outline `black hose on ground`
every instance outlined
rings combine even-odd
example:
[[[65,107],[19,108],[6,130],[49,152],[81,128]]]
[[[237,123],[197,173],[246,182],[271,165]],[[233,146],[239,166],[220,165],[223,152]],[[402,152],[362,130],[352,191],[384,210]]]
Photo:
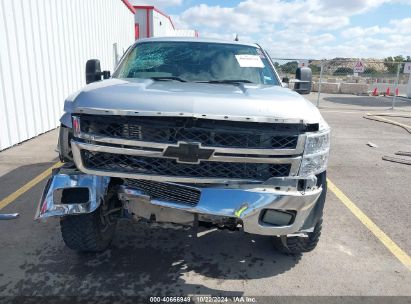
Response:
[[[398,126],[404,129],[409,133],[411,134],[411,127],[401,123],[382,117],[382,116],[393,117],[410,118],[411,120],[411,116],[406,115],[394,114],[385,113],[373,114],[368,113],[362,117],[369,120],[371,120],[376,121],[393,125]]]
[[[411,134],[411,126],[406,125],[389,119],[382,117],[384,116],[389,117],[393,117],[410,118],[411,120],[411,116],[399,114],[384,113],[372,114],[368,113],[362,117],[366,119],[376,121],[393,125],[398,126],[404,129],[409,133]],[[394,157],[385,155],[381,157],[383,160],[398,163],[407,165],[411,165],[411,159]],[[406,156],[411,156],[411,152],[399,151],[395,155]]]

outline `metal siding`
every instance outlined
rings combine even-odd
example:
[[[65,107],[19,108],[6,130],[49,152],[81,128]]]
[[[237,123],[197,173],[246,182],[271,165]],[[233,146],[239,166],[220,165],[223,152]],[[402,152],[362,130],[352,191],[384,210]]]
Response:
[[[32,91],[33,89],[33,99],[31,102],[33,103],[35,120],[36,126],[36,134],[39,134],[47,130],[46,126],[45,119],[43,119],[44,114],[43,108],[45,107],[42,99],[44,92],[44,87],[41,81],[41,75],[42,67],[40,62],[41,54],[40,49],[40,45],[34,42],[39,41],[39,32],[34,30],[38,27],[38,18],[35,12],[33,5],[33,1],[28,1],[26,9],[27,21],[28,27],[29,25],[29,30],[26,29],[27,41],[30,46],[29,50],[30,52],[29,59],[30,57],[29,63],[31,67],[32,73],[30,77],[32,81],[31,86]]]
[[[8,127],[8,115],[7,104],[4,102],[0,102],[0,147],[3,145],[7,145],[11,142],[11,138],[10,131]],[[1,95],[0,96],[1,99],[6,100],[3,75],[4,74],[0,73],[0,91]],[[0,70],[4,70],[2,68],[2,63],[0,59]]]
[[[139,27],[140,33],[139,33],[140,38],[147,38],[147,16],[146,9],[137,9],[135,16],[135,22],[139,23]]]
[[[34,86],[33,76],[34,76],[31,57],[32,58],[30,50],[31,48],[32,40],[29,44],[29,35],[28,35],[30,27],[29,28],[28,18],[29,12],[27,12],[21,4],[21,2],[16,2],[17,8],[16,6],[17,11],[21,12],[21,25],[23,32],[21,36],[23,49],[21,53],[21,62],[24,71],[20,74],[26,76],[26,81],[23,81],[28,84],[28,88],[24,90],[27,95],[25,101],[26,101],[25,106],[27,112],[27,116],[29,127],[29,137],[35,136],[40,130],[37,124],[36,117],[36,110],[34,104],[35,84]]]
[[[9,125],[9,109],[8,102],[4,102],[9,99],[6,91],[6,75],[5,61],[7,49],[6,40],[6,35],[4,34],[6,31],[5,23],[6,25],[4,14],[3,3],[0,2],[0,33],[4,33],[0,35],[0,90],[0,100],[4,100],[0,104],[0,147],[9,145],[12,142]]]
[[[62,0],[51,1],[47,0],[28,1],[24,0],[0,0],[0,151],[58,126],[63,107],[64,98],[85,85],[85,61],[92,58],[100,59],[102,69],[113,70],[113,44],[118,43],[119,56],[134,40],[134,16],[121,0],[105,0],[103,5],[100,0],[83,1],[79,0],[66,1]]]
[[[16,108],[16,98],[14,82],[13,80],[15,72],[12,68],[14,65],[13,55],[11,51],[13,47],[10,37],[12,37],[12,29],[10,29],[12,22],[11,13],[11,2],[0,1],[2,12],[1,20],[3,18],[4,31],[0,35],[0,37],[5,37],[1,44],[2,48],[1,57],[2,55],[2,70],[4,85],[3,89],[5,93],[4,102],[7,108],[8,130],[10,131],[10,142],[20,142],[20,132],[19,127],[21,124],[19,123]]]
[[[24,29],[22,22],[23,20],[21,7],[19,10],[19,2],[12,1],[11,4],[12,8],[13,22],[12,26],[16,31],[16,35],[13,37],[15,41],[15,52],[17,56],[16,65],[14,67],[16,71],[16,79],[19,77],[23,80],[15,84],[17,99],[17,105],[21,116],[22,123],[25,125],[22,129],[22,134],[28,134],[28,136],[33,136],[33,129],[29,120],[28,114],[29,116],[30,101],[27,89],[22,84],[28,82],[27,59],[28,58],[22,59],[24,52],[25,54],[24,37],[22,34],[18,35],[18,29]]]
[[[153,10],[152,17],[152,21],[153,25],[152,28],[154,33],[153,36],[158,37],[174,36],[174,29],[171,23],[169,18],[158,12]],[[160,24],[161,21],[161,26]]]
[[[38,0],[37,5],[34,5],[37,13],[38,29],[36,29],[39,33],[39,39],[34,43],[39,44],[40,48],[40,67],[39,69],[41,74],[40,79],[40,83],[42,83],[44,91],[41,97],[43,106],[41,111],[43,111],[42,116],[45,121],[45,130],[53,128],[51,121],[53,119],[50,105],[53,98],[51,90],[51,76],[49,73],[48,46],[47,32],[45,10],[45,0]]]

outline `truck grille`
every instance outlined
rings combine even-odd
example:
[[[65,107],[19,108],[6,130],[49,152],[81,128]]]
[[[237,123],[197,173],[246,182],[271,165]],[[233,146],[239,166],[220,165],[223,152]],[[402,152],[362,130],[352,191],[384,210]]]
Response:
[[[180,141],[189,142],[198,142],[205,146],[240,148],[262,148],[285,149],[293,149],[297,146],[298,136],[301,131],[301,124],[265,124],[249,122],[238,122],[222,121],[176,117],[134,117],[81,115],[81,132],[109,137],[119,137],[125,139],[174,144]]]
[[[249,163],[218,162],[214,161],[204,161],[199,164],[195,164],[177,163],[174,159],[137,156],[99,152],[94,152],[86,150],[81,151],[83,164],[87,169],[129,173],[134,174],[175,176],[182,177],[202,178],[200,177],[211,178],[244,179],[260,180],[263,181],[273,177],[284,177],[289,175],[291,164],[271,164]]]
[[[184,204],[195,205],[200,201],[201,191],[198,189],[181,185],[169,183],[163,183],[154,181],[142,180],[130,179],[126,179],[125,182],[126,186],[139,190],[146,194],[150,196],[150,198],[169,202],[184,203]]]

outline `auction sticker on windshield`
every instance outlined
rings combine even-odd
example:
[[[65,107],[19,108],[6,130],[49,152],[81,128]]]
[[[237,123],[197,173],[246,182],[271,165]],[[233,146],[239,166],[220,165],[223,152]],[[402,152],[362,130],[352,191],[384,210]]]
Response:
[[[242,67],[251,67],[264,68],[264,64],[261,59],[260,56],[256,55],[235,55],[236,58],[241,68]]]

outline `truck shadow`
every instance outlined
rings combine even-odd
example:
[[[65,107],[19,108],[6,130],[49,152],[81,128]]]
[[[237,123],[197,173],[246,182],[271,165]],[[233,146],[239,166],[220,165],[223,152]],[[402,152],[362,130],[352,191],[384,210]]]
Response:
[[[166,295],[185,295],[189,294],[242,296],[243,292],[239,290],[231,290],[229,285],[224,286],[224,280],[248,280],[275,276],[289,270],[299,262],[300,257],[284,256],[274,250],[269,237],[248,235],[243,233],[222,231],[218,230],[209,232],[198,238],[193,238],[192,230],[179,230],[151,227],[147,224],[124,220],[119,223],[116,237],[110,249],[100,254],[78,254],[66,248],[60,239],[55,240],[55,244],[45,245],[36,252],[37,261],[19,266],[25,273],[25,277],[14,286],[14,291],[18,294],[26,294],[36,290],[36,294],[45,295],[59,291],[60,295],[137,295],[141,296]],[[207,281],[207,287],[201,284]]]

